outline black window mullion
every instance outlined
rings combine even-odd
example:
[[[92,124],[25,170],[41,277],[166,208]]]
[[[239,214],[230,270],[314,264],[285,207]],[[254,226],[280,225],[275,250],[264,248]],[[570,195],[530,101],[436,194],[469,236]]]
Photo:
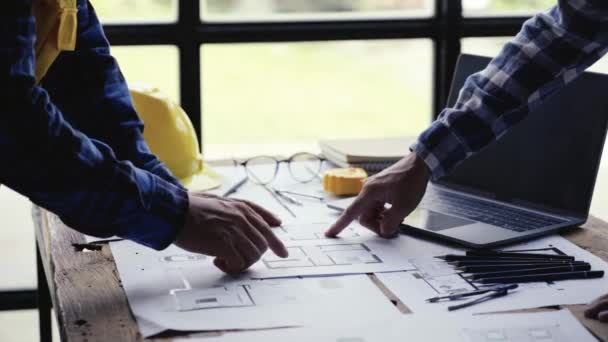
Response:
[[[315,41],[342,40],[380,39],[427,38],[433,34],[434,22],[432,18],[404,18],[402,19],[371,19],[320,21],[255,22],[228,23],[214,22],[203,22],[196,35],[206,43],[272,42]]]
[[[434,63],[433,80],[434,86],[433,107],[433,118],[436,118],[439,113],[445,106],[448,96],[455,65],[460,52],[460,28],[462,20],[462,5],[461,0],[436,0],[436,7],[435,11],[438,28],[434,43]]]
[[[199,0],[179,0],[179,6],[177,31],[179,54],[179,65],[180,93],[181,105],[189,117],[195,129],[201,148],[202,148],[202,141],[201,137],[202,129],[201,100],[201,71],[200,48],[199,39],[193,39],[194,33],[201,24],[200,19],[200,4]]]
[[[463,37],[485,37],[508,36],[512,36],[519,32],[522,25],[529,17],[475,17],[473,18],[463,18],[461,26],[461,33]]]
[[[38,294],[37,290],[33,288],[28,288],[26,289],[10,290],[0,291],[0,311],[11,310],[17,310],[34,309],[38,307],[38,301],[37,303]]]
[[[176,44],[180,51],[180,96],[182,105],[190,117],[200,139],[202,126],[201,107],[201,75],[200,44],[215,43],[272,42],[312,41],[367,39],[387,39],[430,38],[434,39],[433,96],[433,117],[436,117],[445,105],[448,96],[455,64],[460,51],[460,37],[484,37],[509,36],[518,32],[526,17],[462,17],[462,0],[435,0],[435,18],[425,18],[365,19],[325,21],[321,20],[262,22],[200,22],[200,0],[179,0],[178,22],[174,24],[144,24],[110,25],[105,27],[107,36],[114,45],[137,45]]]

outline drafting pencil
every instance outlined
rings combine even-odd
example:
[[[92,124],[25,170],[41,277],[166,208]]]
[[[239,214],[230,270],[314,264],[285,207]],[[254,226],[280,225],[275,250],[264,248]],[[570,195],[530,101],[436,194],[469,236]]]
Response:
[[[499,277],[483,278],[475,280],[475,282],[483,284],[504,283],[513,283],[536,282],[554,281],[576,279],[583,279],[600,278],[604,276],[604,271],[580,271],[576,272],[567,272],[546,274],[505,277]]]
[[[457,267],[464,266],[477,266],[488,265],[511,264],[528,264],[532,263],[541,264],[560,264],[577,263],[581,263],[582,261],[553,260],[536,260],[532,259],[524,260],[517,259],[503,260],[491,260],[489,259],[487,260],[460,261],[449,262],[449,264]]]
[[[469,255],[450,255],[436,256],[435,258],[441,259],[447,261],[463,261],[486,260],[547,260],[545,261],[558,260],[565,261],[574,260],[574,257],[568,256],[556,256],[539,258],[535,258],[517,255],[513,254],[509,255],[501,254],[495,254],[493,255],[481,255],[477,256]]]
[[[248,180],[248,179],[245,175],[245,177],[233,185],[224,192],[222,196],[225,197],[227,197],[234,193],[236,193],[240,187],[242,187]]]
[[[511,257],[524,258],[547,259],[555,259],[574,260],[573,256],[554,254],[527,253],[515,252],[503,251],[481,250],[472,250],[466,252],[466,256],[479,256],[502,257]]]
[[[552,264],[544,263],[542,264],[507,264],[495,265],[473,266],[469,266],[457,267],[457,270],[467,273],[491,272],[498,271],[502,271],[522,269],[537,268],[541,267],[562,266],[567,266],[574,265],[572,266],[581,265],[589,265],[586,263],[570,263],[566,264],[560,263]]]
[[[525,275],[530,275],[548,273],[568,272],[579,271],[587,271],[591,270],[591,266],[589,264],[585,265],[556,266],[550,267],[532,268],[513,270],[476,273],[471,274],[464,277],[471,280],[475,280],[483,278],[496,277],[514,276]]]
[[[452,305],[447,307],[448,311],[452,311],[467,307],[490,300],[494,298],[497,298],[505,296],[510,293],[507,289],[504,290],[494,291],[486,295],[476,299],[460,304]]]
[[[447,299],[448,300],[458,300],[469,296],[473,296],[487,293],[493,291],[499,291],[512,290],[517,288],[519,286],[516,284],[509,284],[507,285],[498,285],[490,287],[485,287],[478,289],[470,291],[465,292],[453,293],[445,295],[442,295],[431,298],[426,299],[426,302],[433,303],[443,300]]]

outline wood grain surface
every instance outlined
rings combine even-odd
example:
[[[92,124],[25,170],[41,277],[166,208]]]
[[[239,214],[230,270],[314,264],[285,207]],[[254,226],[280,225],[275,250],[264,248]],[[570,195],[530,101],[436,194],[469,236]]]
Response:
[[[109,246],[101,243],[95,250],[81,249],[85,241],[83,235],[65,226],[56,216],[41,209],[35,208],[36,235],[38,240],[58,322],[62,341],[110,341],[114,342],[142,340],[134,318],[130,311]],[[583,227],[562,234],[568,239],[579,246],[608,261],[608,224],[598,219],[591,217]],[[590,331],[601,340],[608,341],[608,325],[584,318],[582,314],[584,305],[565,306],[573,312]],[[401,302],[374,276],[370,275],[371,279],[404,315],[411,311]],[[171,332],[162,337],[157,337],[146,341],[172,341]],[[193,334],[193,336],[204,336],[208,334]],[[554,310],[557,308],[548,308],[543,310]],[[222,333],[211,333],[215,335]]]

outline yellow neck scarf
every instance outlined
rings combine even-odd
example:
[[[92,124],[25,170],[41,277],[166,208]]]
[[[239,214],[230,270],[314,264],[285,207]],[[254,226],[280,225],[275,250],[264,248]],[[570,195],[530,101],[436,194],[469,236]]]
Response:
[[[77,28],[78,23],[77,16],[77,5],[76,0],[34,0],[32,10],[36,20],[37,36],[35,49],[36,57],[36,67],[35,74],[37,83],[43,78],[61,51],[74,51],[76,46]]]

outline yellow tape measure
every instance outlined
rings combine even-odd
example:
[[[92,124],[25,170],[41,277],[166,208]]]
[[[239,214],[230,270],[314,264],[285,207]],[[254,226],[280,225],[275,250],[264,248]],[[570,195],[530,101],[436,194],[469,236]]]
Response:
[[[360,168],[337,168],[328,170],[323,175],[323,187],[325,192],[331,193],[337,195],[356,195],[361,191],[364,182],[367,177],[367,174],[365,170]]]

